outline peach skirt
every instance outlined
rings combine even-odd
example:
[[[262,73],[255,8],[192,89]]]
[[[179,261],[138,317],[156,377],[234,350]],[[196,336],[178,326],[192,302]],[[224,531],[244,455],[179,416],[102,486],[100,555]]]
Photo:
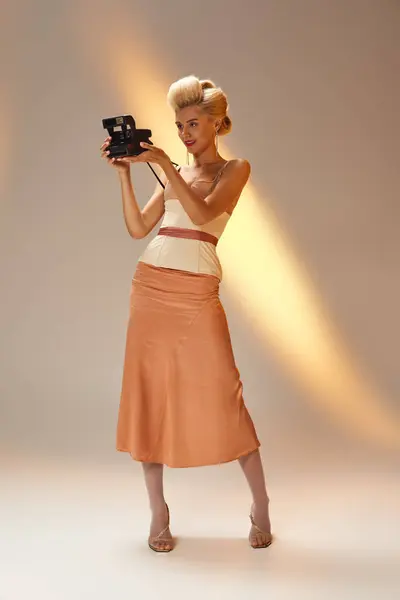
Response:
[[[234,460],[255,450],[260,445],[251,419],[243,401],[240,375],[236,367],[225,313],[219,298],[219,280],[214,276],[162,268],[139,262],[133,279],[130,300],[130,315],[127,333],[124,368],[117,431],[117,450],[130,453],[134,460],[164,464],[173,467],[189,467],[219,464]]]

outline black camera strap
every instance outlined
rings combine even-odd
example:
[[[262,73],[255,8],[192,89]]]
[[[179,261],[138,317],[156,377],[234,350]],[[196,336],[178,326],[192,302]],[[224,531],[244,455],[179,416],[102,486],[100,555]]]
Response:
[[[147,163],[149,167],[152,171],[158,181],[162,187],[164,189],[165,189],[165,185],[161,180],[160,178],[149,162],[147,162]],[[175,167],[179,167],[179,165],[177,163],[173,162],[172,163]]]

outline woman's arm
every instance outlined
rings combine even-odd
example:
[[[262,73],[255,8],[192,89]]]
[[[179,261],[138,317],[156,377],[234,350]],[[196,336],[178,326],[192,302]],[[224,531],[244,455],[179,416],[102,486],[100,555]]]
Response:
[[[146,236],[150,232],[160,219],[164,212],[164,188],[158,183],[152,196],[143,209],[141,210],[136,199],[131,179],[130,166],[129,161],[125,158],[117,159],[109,157],[108,147],[110,143],[111,137],[107,137],[104,141],[100,148],[101,156],[112,166],[116,169],[119,175],[122,196],[124,220],[128,231],[131,236],[136,239],[140,239]],[[163,173],[160,178],[165,185],[166,179]]]
[[[178,198],[186,212],[195,225],[200,226],[206,224],[216,218],[230,208],[239,197],[250,176],[250,165],[248,161],[241,159],[236,159],[229,162],[216,186],[205,199],[200,198],[196,193],[184,180],[178,171],[177,172],[170,161],[162,165],[165,173]]]
[[[153,229],[164,213],[164,188],[158,183],[152,196],[141,211],[136,199],[131,179],[130,169],[119,172],[123,206],[123,213],[126,226],[129,233],[133,238],[138,239],[144,238]],[[160,176],[164,184],[166,180],[165,176]]]
[[[153,162],[160,165],[173,188],[184,209],[194,224],[200,226],[208,223],[233,206],[238,199],[250,175],[250,165],[247,160],[239,159],[231,160],[224,170],[223,174],[215,187],[205,199],[201,198],[185,181],[180,174],[174,167],[170,159],[163,150],[155,146],[142,142],[141,146],[147,150],[138,156],[129,158],[129,162]]]
[[[150,162],[160,165],[173,188],[184,209],[194,224],[200,226],[208,223],[232,207],[238,199],[250,175],[250,165],[248,161],[243,159],[230,160],[216,186],[205,199],[201,198],[185,181],[176,169],[170,159],[163,150],[155,146],[142,142],[141,146],[147,150],[138,156],[121,158],[116,162]]]

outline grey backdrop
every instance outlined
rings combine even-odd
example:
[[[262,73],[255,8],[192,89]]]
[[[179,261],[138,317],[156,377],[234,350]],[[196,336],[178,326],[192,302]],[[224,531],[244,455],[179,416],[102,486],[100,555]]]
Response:
[[[213,79],[228,92],[234,128],[224,144],[231,154],[247,157],[252,165],[252,184],[260,201],[274,214],[359,369],[377,388],[383,420],[399,425],[399,255],[399,54],[400,4],[395,0],[253,0],[118,2],[14,1],[2,0],[0,192],[1,196],[1,301],[0,432],[3,449],[12,453],[84,460],[121,461],[113,447],[121,377],[130,282],[137,258],[146,242],[131,241],[124,227],[117,175],[100,161],[98,148],[104,136],[100,121],[103,116],[134,111],[121,91],[129,80],[132,102],[158,102],[148,78],[165,94],[169,82],[190,73]],[[245,386],[246,400],[261,437],[263,454],[272,466],[300,469],[317,461],[342,467],[396,459],[396,441],[384,444],[331,415],[320,403],[310,401],[307,389],[286,368],[283,360],[229,288],[221,287],[238,364]],[[143,204],[155,185],[150,171],[143,165],[133,171],[138,198]],[[174,136],[172,121],[139,123],[153,128],[156,140]],[[344,405],[352,405],[351,390],[340,399]],[[268,270],[259,269],[260,282],[268,280]],[[176,140],[165,148],[176,157]],[[147,78],[139,77],[142,64]],[[271,298],[280,293],[271,287]]]

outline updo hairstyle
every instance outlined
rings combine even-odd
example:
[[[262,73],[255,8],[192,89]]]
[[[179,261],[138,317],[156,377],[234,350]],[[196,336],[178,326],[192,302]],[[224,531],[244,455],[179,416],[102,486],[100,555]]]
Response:
[[[231,131],[232,125],[231,118],[227,115],[228,105],[227,98],[224,92],[210,80],[199,80],[196,76],[190,75],[175,82],[170,86],[167,98],[169,104],[175,111],[180,110],[189,106],[197,106],[210,116],[222,122],[218,130],[218,135],[226,135]]]

